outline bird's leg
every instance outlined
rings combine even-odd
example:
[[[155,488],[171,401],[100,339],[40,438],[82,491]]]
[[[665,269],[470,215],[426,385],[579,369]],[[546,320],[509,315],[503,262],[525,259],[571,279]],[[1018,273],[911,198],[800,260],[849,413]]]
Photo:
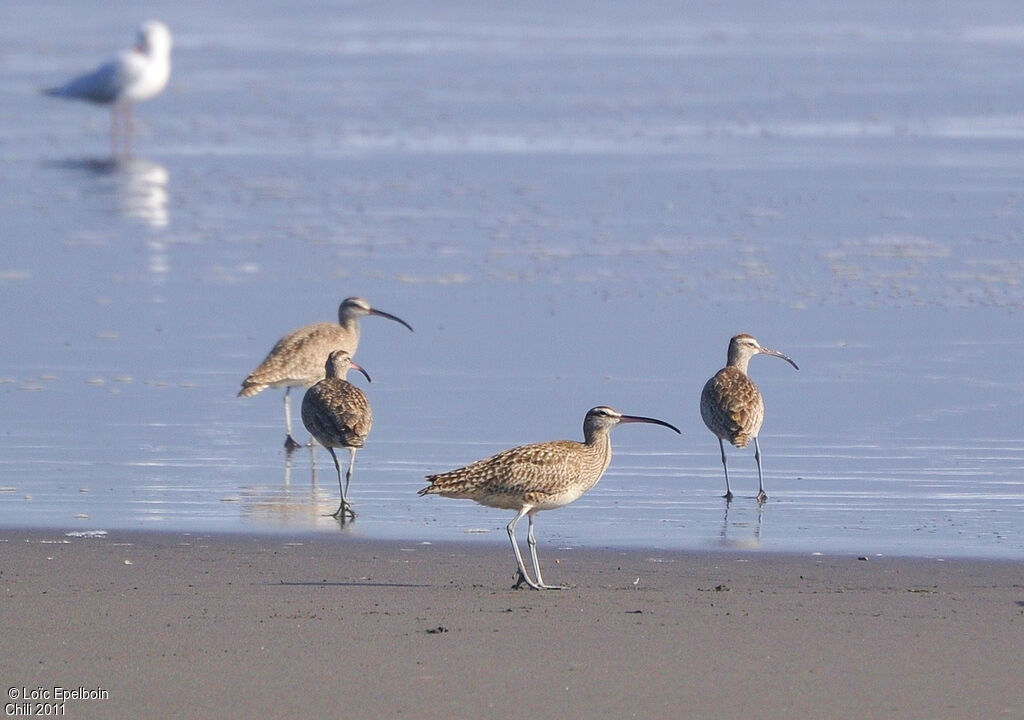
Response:
[[[344,492],[342,496],[346,511],[350,517],[355,518],[355,513],[350,504],[347,500],[347,496],[350,482],[354,472],[354,468],[356,453],[356,448],[349,448],[350,456],[350,463],[345,477]]]
[[[124,124],[125,130],[124,153],[126,158],[130,157],[132,153],[132,147],[133,135],[135,131],[135,127],[132,114],[132,103],[124,103]]]
[[[724,448],[724,444],[721,438],[719,438],[722,462],[725,473],[726,487],[726,494],[723,496],[726,500],[731,501],[733,497],[730,487],[727,467],[726,454]]]
[[[118,137],[119,115],[119,111],[117,103],[113,103],[111,107],[111,158],[112,162],[116,162],[118,157]]]
[[[342,516],[345,505],[344,487],[341,475],[340,465],[333,447],[327,446],[328,451],[332,457],[337,473],[341,498],[341,503],[337,511],[332,515],[336,517]]]
[[[133,130],[133,125],[131,117],[131,103],[111,103],[111,153],[113,161],[117,161],[123,157],[131,156],[131,134]]]
[[[536,542],[534,534],[534,512],[530,512],[528,517],[529,523],[528,542],[538,586],[543,589],[568,589],[568,586],[552,585],[547,585],[543,582],[536,549]]]
[[[757,502],[762,503],[768,499],[768,497],[764,489],[762,473],[761,459],[757,437],[754,437],[755,451],[755,459],[757,467],[759,482],[759,491],[757,497]]]
[[[335,465],[339,484],[339,488],[341,495],[341,501],[338,510],[332,513],[332,517],[338,518],[342,520],[347,516],[355,517],[347,501],[345,491],[345,486],[343,482],[340,466],[335,452],[333,448],[328,446],[327,448],[331,455]]]
[[[292,423],[290,405],[290,391],[291,387],[287,385],[284,397],[284,407],[286,423],[286,439],[284,445],[285,449],[290,453],[302,446],[292,437]]]
[[[529,512],[529,508],[523,508],[513,519],[507,526],[508,534],[516,557],[518,574],[516,583],[511,587],[516,590],[525,583],[535,589],[542,589],[539,585],[531,580],[526,571],[522,556],[518,547],[515,536],[515,529],[520,519]]]

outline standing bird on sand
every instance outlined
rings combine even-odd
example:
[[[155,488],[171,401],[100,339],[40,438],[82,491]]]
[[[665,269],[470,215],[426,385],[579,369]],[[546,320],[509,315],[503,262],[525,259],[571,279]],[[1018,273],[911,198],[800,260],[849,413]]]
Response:
[[[791,364],[795,369],[799,369],[792,359],[778,351],[763,347],[750,334],[740,334],[731,338],[728,350],[727,365],[707,381],[703,389],[700,402],[701,415],[705,424],[719,440],[726,481],[725,499],[731,500],[733,496],[729,484],[728,472],[723,440],[727,440],[736,447],[746,448],[752,438],[754,442],[759,484],[758,502],[764,502],[768,497],[764,488],[758,438],[758,434],[764,418],[764,405],[762,396],[757,386],[747,373],[749,360],[756,354],[764,354],[782,358]]]
[[[344,350],[353,358],[358,347],[360,336],[359,318],[368,315],[384,317],[399,323],[412,331],[412,327],[398,317],[374,308],[362,297],[349,297],[342,302],[338,311],[338,323],[318,323],[299,328],[280,339],[262,362],[242,383],[238,397],[250,397],[269,387],[285,387],[284,403],[286,424],[285,450],[292,451],[302,446],[293,439],[289,393],[292,387],[309,387],[324,377],[324,360],[333,350]]]
[[[358,370],[370,381],[370,377],[364,369],[353,362],[350,354],[344,350],[335,350],[329,355],[325,367],[325,377],[307,390],[302,400],[301,415],[303,423],[312,436],[331,453],[337,472],[341,497],[340,506],[333,516],[343,520],[347,516],[354,518],[355,514],[347,499],[348,488],[353,474],[356,450],[363,447],[372,426],[372,412],[366,395],[358,388],[345,380],[350,367]],[[350,455],[350,463],[343,482],[339,461],[333,448],[348,448]]]
[[[82,100],[111,106],[111,137],[112,151],[116,156],[119,131],[118,122],[120,115],[121,129],[125,133],[126,151],[130,151],[130,135],[132,131],[131,110],[132,105],[155,97],[163,91],[170,77],[172,38],[169,28],[162,22],[153,20],[144,23],[139,27],[137,44],[91,72],[75,78],[62,86],[44,90],[45,94],[57,97]]]
[[[610,464],[612,453],[610,432],[617,424],[641,422],[662,425],[679,433],[678,429],[666,422],[652,418],[624,415],[607,406],[597,406],[588,411],[583,424],[584,442],[558,441],[520,446],[456,470],[426,477],[431,484],[419,491],[419,495],[438,494],[446,497],[471,499],[486,506],[518,511],[506,528],[516,557],[518,575],[514,589],[525,583],[535,589],[566,589],[562,586],[546,585],[542,578],[537,555],[534,533],[534,515],[539,511],[559,508],[572,502],[596,485]],[[536,581],[531,580],[526,570],[515,536],[516,525],[523,516],[529,517],[528,540]]]

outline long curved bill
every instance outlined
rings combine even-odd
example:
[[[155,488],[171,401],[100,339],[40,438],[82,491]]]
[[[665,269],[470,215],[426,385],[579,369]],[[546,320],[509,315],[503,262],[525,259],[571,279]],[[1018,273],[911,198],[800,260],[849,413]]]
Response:
[[[413,331],[413,328],[403,320],[396,316],[386,312],[376,309],[370,309],[369,314],[386,318],[401,324],[411,331]]]
[[[799,370],[799,368],[795,362],[791,358],[777,350],[762,347],[760,350],[760,353],[769,355],[777,357],[782,359],[786,361],[792,365],[795,369]]]
[[[664,421],[658,419],[640,416],[625,415],[621,415],[618,423],[646,423],[660,425],[668,428],[674,431],[678,434],[681,434],[678,428]]]
[[[350,367],[360,372],[367,380],[367,381],[372,383],[372,380],[370,376],[364,368],[352,361],[350,363]]]

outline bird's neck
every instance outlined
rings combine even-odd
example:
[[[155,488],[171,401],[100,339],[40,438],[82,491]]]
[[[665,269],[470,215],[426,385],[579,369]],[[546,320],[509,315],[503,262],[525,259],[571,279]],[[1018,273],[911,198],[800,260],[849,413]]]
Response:
[[[358,341],[360,330],[358,318],[352,317],[339,317],[339,325],[350,334]]]
[[[610,434],[606,429],[602,431],[598,431],[585,438],[585,445],[594,456],[598,457],[601,461],[602,466],[606,469],[610,463],[612,455],[612,450]]]
[[[735,355],[730,355],[726,366],[734,368],[747,375],[748,370],[748,366],[750,359],[750,355],[739,354]]]

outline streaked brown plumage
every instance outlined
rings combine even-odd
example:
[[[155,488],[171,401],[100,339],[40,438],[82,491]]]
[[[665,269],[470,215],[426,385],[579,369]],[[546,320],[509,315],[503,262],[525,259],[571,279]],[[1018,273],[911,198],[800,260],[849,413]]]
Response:
[[[782,358],[798,369],[794,361],[778,351],[762,347],[755,338],[747,334],[738,334],[730,340],[727,365],[706,382],[701,395],[700,406],[703,421],[719,440],[722,460],[725,471],[727,490],[725,496],[729,500],[733,496],[730,489],[724,444],[725,439],[738,448],[746,448],[752,439],[755,445],[755,458],[758,470],[759,486],[758,500],[762,502],[767,499],[763,483],[758,437],[764,418],[764,405],[762,396],[757,386],[747,373],[750,358],[757,354],[767,354]]]
[[[307,390],[302,400],[301,415],[304,426],[319,443],[328,449],[334,461],[338,477],[341,503],[334,516],[343,519],[347,516],[356,517],[347,499],[348,487],[353,473],[356,450],[363,447],[372,426],[372,412],[366,395],[357,387],[346,381],[348,369],[355,368],[370,380],[365,370],[353,362],[349,353],[343,350],[336,350],[330,354],[325,366],[325,377]],[[347,448],[350,453],[350,464],[343,483],[340,465],[333,448]]]
[[[374,315],[390,319],[412,329],[405,321],[391,314],[372,308],[365,299],[358,297],[349,297],[340,304],[338,312],[338,323],[318,323],[302,327],[281,338],[274,346],[260,365],[243,381],[239,397],[250,397],[269,387],[286,387],[284,401],[286,425],[286,449],[293,450],[301,446],[293,438],[289,395],[291,387],[309,387],[324,377],[324,360],[333,350],[344,350],[353,358],[358,347],[360,336],[359,318],[368,315]]]
[[[677,428],[663,421],[645,417],[624,415],[606,406],[598,406],[587,412],[584,422],[584,442],[558,441],[519,446],[459,469],[426,477],[431,484],[419,491],[419,495],[438,494],[446,497],[471,499],[484,505],[518,511],[506,528],[516,557],[518,577],[514,587],[520,587],[524,582],[535,589],[556,589],[561,586],[547,586],[543,581],[537,557],[534,533],[534,515],[541,510],[556,509],[572,502],[596,485],[609,465],[612,455],[610,432],[617,424],[635,422],[659,424],[678,432]],[[524,515],[529,517],[528,541],[536,579],[536,583],[528,576],[515,536],[516,525]]]

